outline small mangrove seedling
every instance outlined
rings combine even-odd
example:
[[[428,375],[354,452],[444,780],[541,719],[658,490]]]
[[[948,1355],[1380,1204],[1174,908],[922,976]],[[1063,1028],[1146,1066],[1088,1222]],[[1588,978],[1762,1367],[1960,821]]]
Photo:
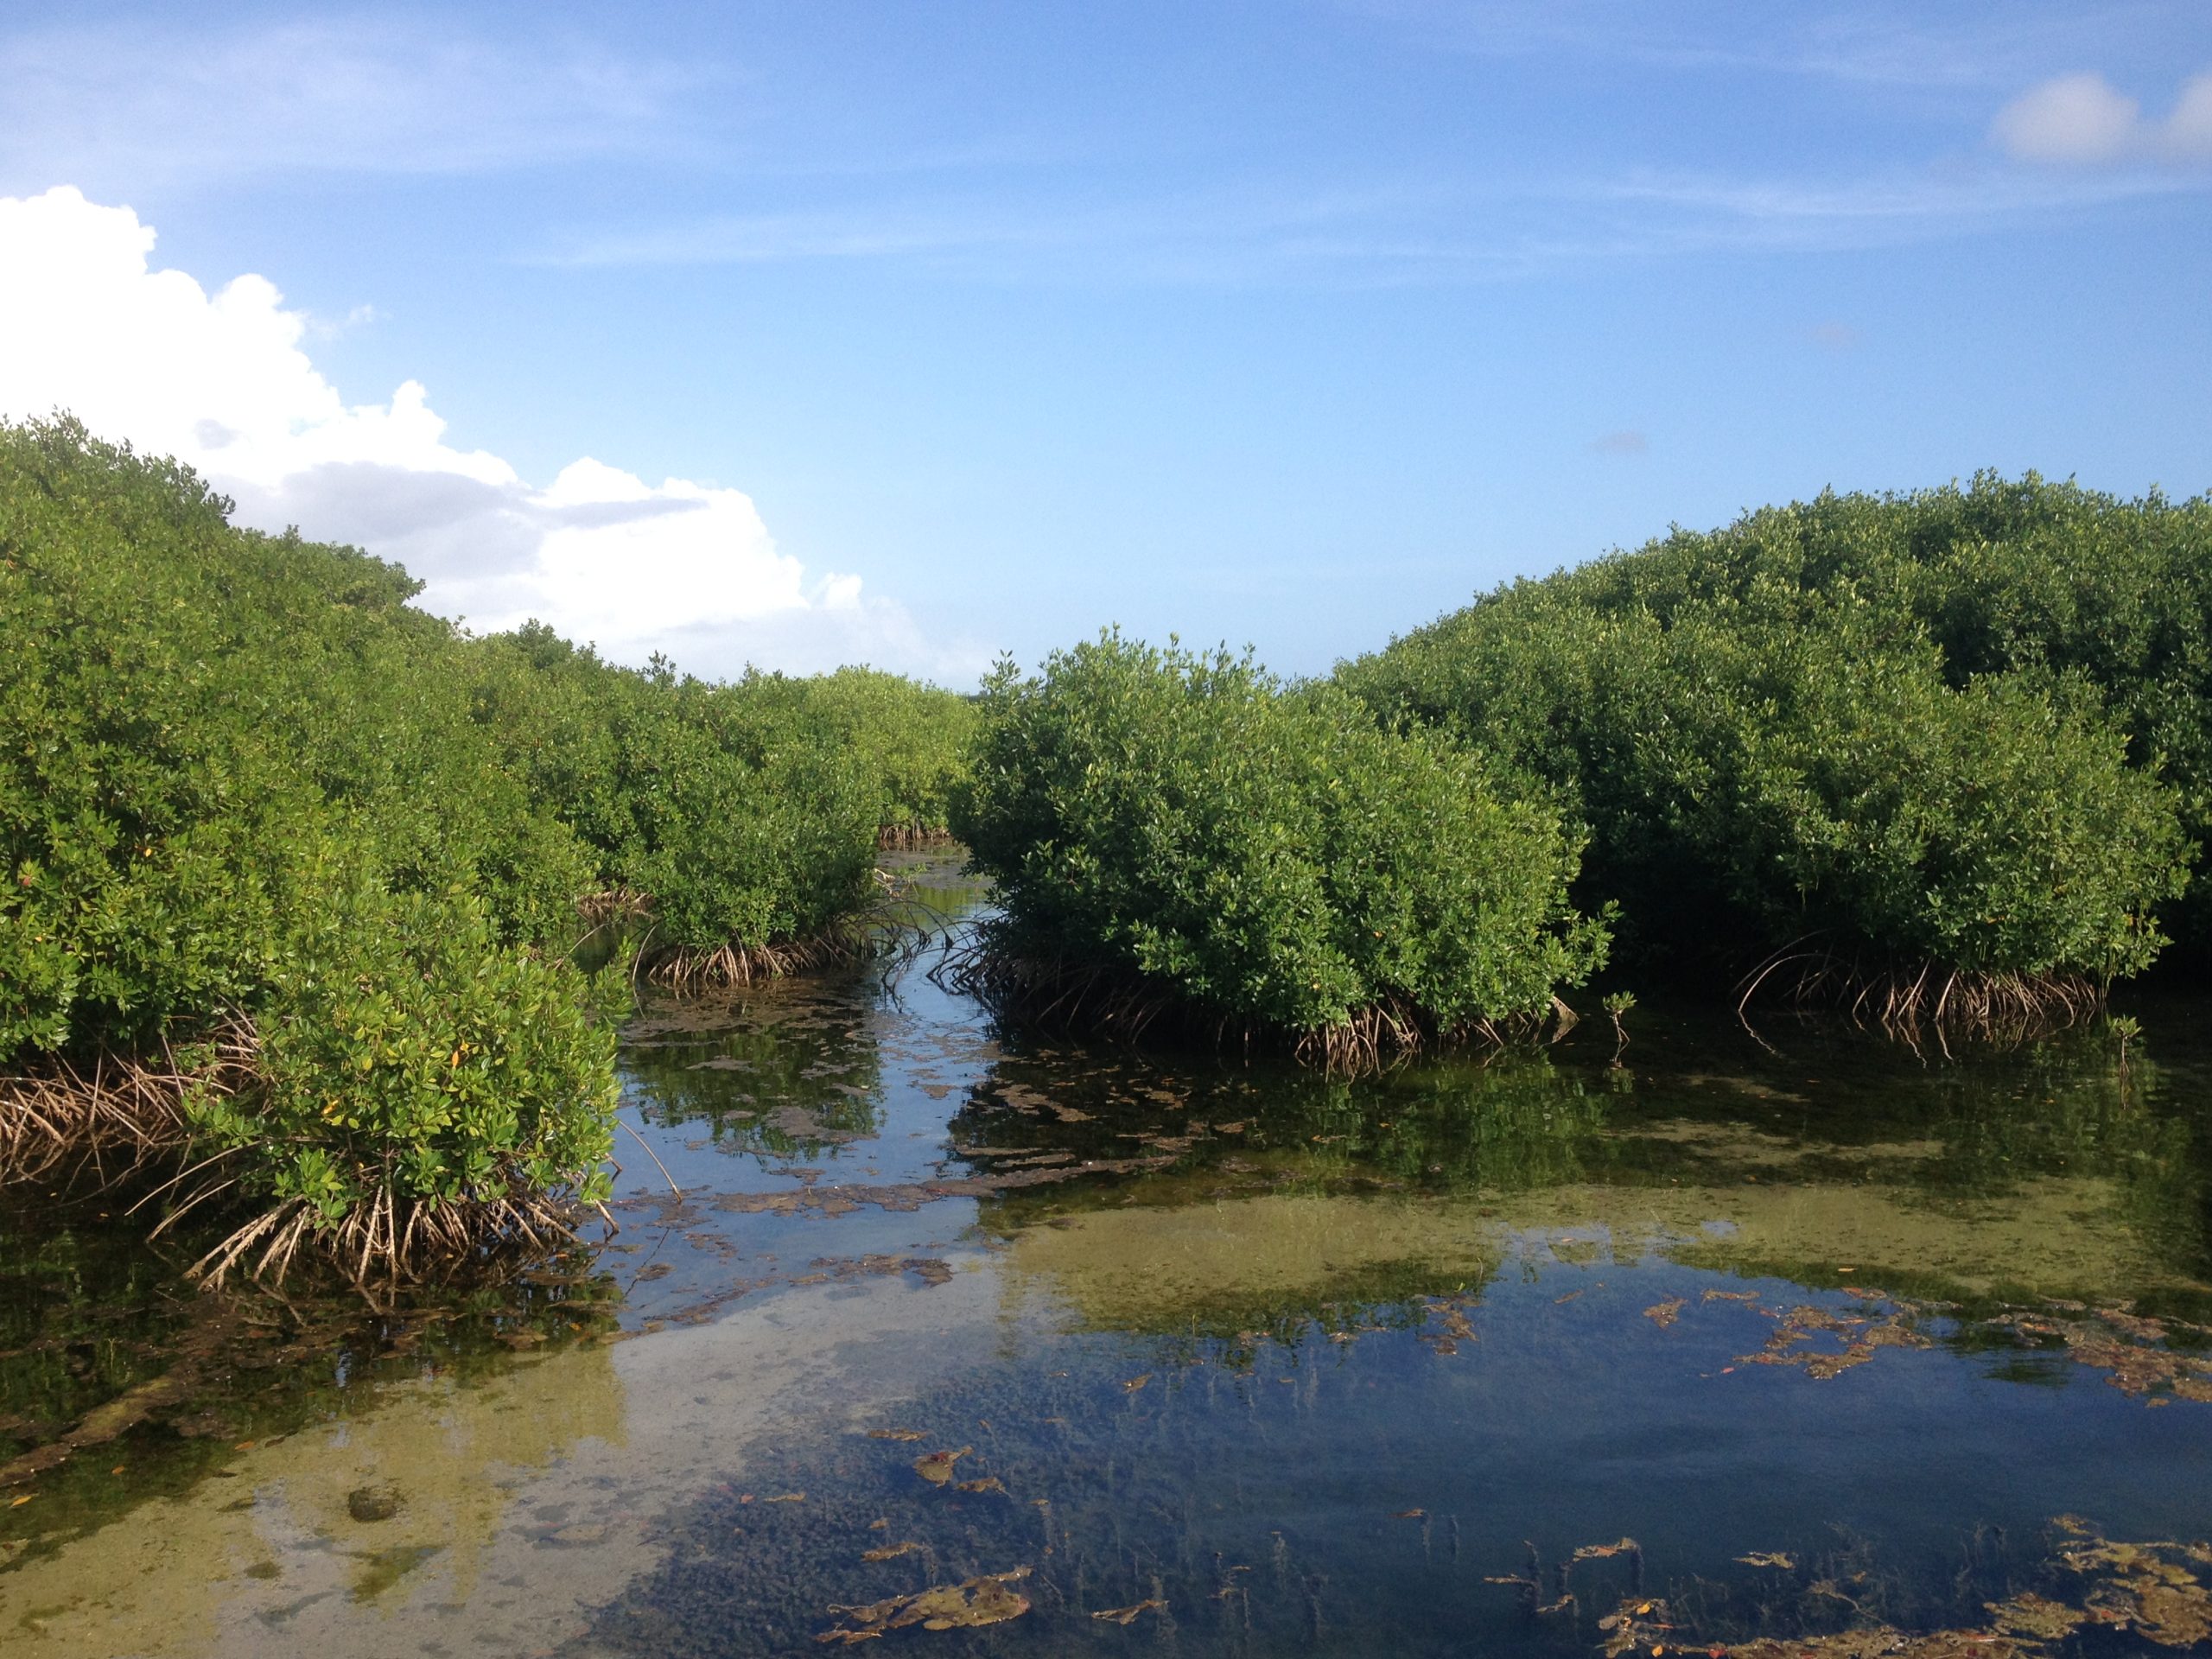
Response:
[[[1624,1016],[1636,1007],[1636,999],[1631,992],[1620,991],[1606,995],[1602,1000],[1601,1005],[1611,1021],[1616,1035],[1616,1059],[1629,1040],[1624,1026]]]
[[[2127,1067],[2129,1046],[2141,1034],[2142,1027],[2139,1020],[2131,1016],[2113,1014],[2107,1021],[2108,1030],[2117,1040],[2119,1047],[2119,1067],[2124,1072]]]

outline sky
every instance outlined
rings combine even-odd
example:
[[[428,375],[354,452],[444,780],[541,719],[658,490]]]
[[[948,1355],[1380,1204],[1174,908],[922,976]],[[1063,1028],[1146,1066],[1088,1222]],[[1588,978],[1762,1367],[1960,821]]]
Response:
[[[0,417],[73,410],[98,433],[188,460],[256,525],[361,544],[426,580],[423,603],[483,631],[537,617],[626,662],[660,651],[702,675],[862,662],[966,686],[1002,652],[1027,664],[1112,622],[1143,637],[1253,646],[1279,672],[1315,674],[1504,582],[1826,488],[1900,490],[2029,468],[2126,495],[2212,488],[2212,6],[2196,0],[1737,5],[1561,0],[1127,0],[1110,7],[974,0],[331,7],[16,2],[0,11]]]

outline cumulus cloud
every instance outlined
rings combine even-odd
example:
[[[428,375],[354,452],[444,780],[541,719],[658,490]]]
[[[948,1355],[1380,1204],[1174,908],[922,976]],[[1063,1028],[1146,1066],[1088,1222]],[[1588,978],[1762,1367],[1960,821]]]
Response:
[[[2100,75],[2089,72],[2058,77],[2031,88],[2003,108],[1993,122],[1992,137],[1999,148],[2017,159],[2050,164],[2097,165],[2125,162],[2212,162],[2212,71],[2196,75],[2184,86],[2172,111],[2163,119],[2146,119],[2139,102],[2119,92]]]
[[[237,502],[242,523],[359,544],[425,579],[424,606],[488,631],[536,617],[624,662],[661,650],[700,672],[728,674],[747,662],[804,670],[866,658],[890,666],[931,667],[924,640],[898,606],[863,594],[856,575],[812,576],[777,547],[748,495],[672,477],[657,484],[587,457],[538,488],[495,454],[453,445],[422,384],[405,382],[384,404],[347,404],[301,347],[313,325],[261,276],[241,275],[211,294],[187,273],[153,268],[154,232],[128,207],[97,206],[72,188],[0,200],[0,415],[22,419],[67,409],[98,434],[185,460]]]

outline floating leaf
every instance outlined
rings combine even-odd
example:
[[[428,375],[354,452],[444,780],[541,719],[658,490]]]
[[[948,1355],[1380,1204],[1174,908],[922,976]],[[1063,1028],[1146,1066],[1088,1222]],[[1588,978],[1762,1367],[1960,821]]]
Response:
[[[1147,1373],[1124,1382],[1122,1385],[1126,1393],[1134,1393],[1141,1389],[1153,1379],[1154,1373]]]
[[[1675,1323],[1682,1308],[1687,1305],[1685,1298],[1676,1296],[1669,1298],[1643,1310],[1643,1315],[1661,1329],[1669,1328]]]
[[[879,1428],[868,1431],[868,1437],[872,1439],[903,1442],[913,1442],[924,1440],[928,1437],[925,1432],[902,1428]]]
[[[873,1548],[863,1552],[861,1559],[867,1562],[879,1562],[902,1557],[907,1554],[926,1551],[927,1547],[917,1541],[906,1541],[896,1544]]]
[[[1734,1558],[1739,1562],[1755,1567],[1793,1569],[1796,1565],[1793,1556],[1783,1552],[1753,1552]]]
[[[1006,1493],[1007,1490],[1000,1478],[994,1476],[957,1483],[957,1489],[964,1492],[979,1493],[993,1491]]]

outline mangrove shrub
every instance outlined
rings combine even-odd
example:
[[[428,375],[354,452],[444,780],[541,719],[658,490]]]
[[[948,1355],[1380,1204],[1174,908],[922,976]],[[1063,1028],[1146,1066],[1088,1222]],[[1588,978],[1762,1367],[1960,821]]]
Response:
[[[1429,726],[1557,788],[1592,839],[1577,896],[1621,906],[1623,941],[1631,956],[1713,957],[1744,969],[1777,952],[1796,963],[1779,982],[1914,988],[1930,1003],[1949,991],[2022,1010],[2045,993],[2094,987],[2145,968],[2166,940],[2159,924],[2186,887],[2192,807],[2164,778],[2164,753],[2144,740],[2126,676],[2104,680],[2080,651],[1999,649],[1958,621],[1940,591],[1963,588],[1959,536],[1930,537],[1926,524],[1998,486],[1984,480],[1974,491],[1897,499],[1840,498],[1758,514],[1711,537],[1688,533],[1544,580],[1516,582],[1337,673],[1386,722]],[[2016,612],[1983,592],[1969,609]],[[1986,569],[2007,561],[1985,543],[1974,561]]]
[[[216,1260],[282,1264],[308,1243],[365,1271],[505,1236],[543,1235],[562,1202],[597,1200],[612,1128],[613,1038],[571,957],[589,913],[627,909],[640,917],[639,949],[676,974],[785,966],[824,938],[849,938],[876,891],[870,876],[880,823],[926,811],[959,751],[960,701],[870,677],[830,691],[755,676],[730,685],[611,665],[540,627],[480,640],[409,605],[420,583],[358,550],[244,531],[189,468],[100,442],[68,419],[0,426],[0,1174],[42,1167],[55,1147],[188,1154],[198,1167],[173,1198],[258,1211]],[[932,741],[910,774],[893,762],[923,725]]]
[[[1014,987],[1039,1006],[1089,986],[1093,1004],[1136,1021],[1160,1011],[1228,1031],[1290,1036],[1327,1049],[1362,1048],[1546,1014],[1559,986],[1578,983],[1602,961],[1605,929],[1566,902],[1578,849],[1548,804],[1498,786],[1479,760],[1429,733],[1387,734],[1334,688],[1287,689],[1246,658],[1151,648],[1110,633],[1052,658],[1032,678],[1005,664],[987,683],[971,782],[956,798],[953,826],[995,887],[1003,919],[985,928],[973,976],[984,988]]]

